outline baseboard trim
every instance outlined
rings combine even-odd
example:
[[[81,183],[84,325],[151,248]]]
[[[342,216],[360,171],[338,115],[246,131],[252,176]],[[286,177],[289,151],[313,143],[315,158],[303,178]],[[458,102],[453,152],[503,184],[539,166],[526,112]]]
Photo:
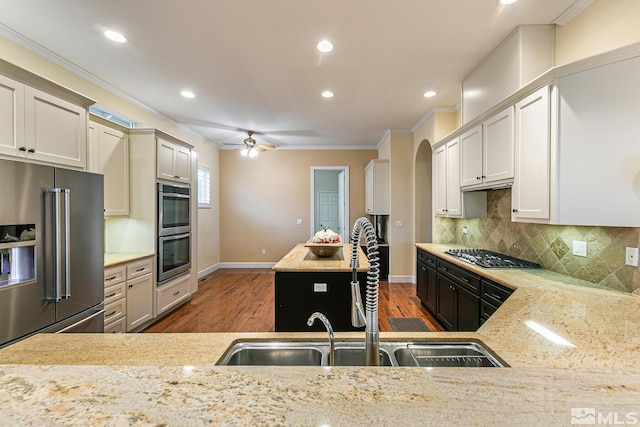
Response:
[[[390,275],[388,279],[389,283],[415,283],[415,278],[412,276],[392,276]]]
[[[220,264],[216,264],[214,265],[209,267],[202,270],[198,272],[197,276],[199,280],[220,269]]]
[[[256,268],[268,268],[270,269],[277,264],[274,262],[225,262],[217,264],[219,269],[224,268],[237,268],[241,269]]]

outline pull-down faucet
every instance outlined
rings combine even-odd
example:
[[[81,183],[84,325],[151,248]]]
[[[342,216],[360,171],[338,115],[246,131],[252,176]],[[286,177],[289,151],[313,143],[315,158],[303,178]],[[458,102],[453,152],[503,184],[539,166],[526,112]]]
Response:
[[[324,325],[327,330],[329,337],[329,342],[330,346],[329,353],[329,366],[333,366],[334,364],[335,351],[334,348],[335,347],[334,342],[334,334],[332,326],[327,317],[323,314],[319,312],[314,312],[307,321],[307,326],[312,326],[315,320],[315,319],[319,319]]]
[[[351,237],[352,245],[352,255],[351,259],[352,277],[351,287],[352,303],[352,326],[357,327],[365,326],[366,366],[379,366],[379,344],[378,311],[379,269],[379,262],[377,241],[372,224],[367,218],[361,217],[354,224]],[[370,266],[367,276],[366,299],[366,311],[363,307],[357,275],[360,236],[364,230],[367,250],[367,256]]]

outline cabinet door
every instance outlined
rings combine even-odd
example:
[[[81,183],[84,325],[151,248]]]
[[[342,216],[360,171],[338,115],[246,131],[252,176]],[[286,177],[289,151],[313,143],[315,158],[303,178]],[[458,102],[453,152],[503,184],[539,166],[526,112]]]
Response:
[[[87,130],[87,113],[86,109],[33,88],[25,87],[25,144],[27,148],[26,158],[81,168],[85,168],[86,164]]]
[[[457,138],[447,143],[447,146],[446,162],[447,166],[446,192],[447,216],[452,217],[462,217],[462,195],[460,185],[460,148],[459,139]]]
[[[460,185],[464,187],[482,183],[483,177],[483,138],[482,125],[479,125],[460,136]]]
[[[483,123],[483,182],[493,182],[506,179],[510,179],[514,177],[514,140],[513,107],[510,107],[505,110],[491,117]]]
[[[158,138],[157,147],[157,168],[158,178],[171,180],[175,180],[174,168],[175,146],[168,142]]]
[[[452,331],[457,330],[456,299],[456,285],[453,281],[438,273],[437,278],[437,290],[438,294],[437,315],[438,320],[440,320],[447,330]]]
[[[129,214],[129,152],[128,135],[120,131],[95,123],[90,123],[89,131],[90,147],[89,165],[91,170],[104,175],[104,202],[105,216],[125,216]]]
[[[456,286],[457,300],[457,331],[476,331],[480,325],[480,298],[467,290],[461,286]]]
[[[365,203],[366,213],[372,214],[374,209],[374,172],[373,165],[371,164],[365,168]]]
[[[14,156],[18,154],[20,147],[24,147],[24,85],[0,75],[0,154]]]
[[[127,284],[127,291],[126,300],[127,312],[126,316],[127,320],[127,331],[130,331],[150,320],[153,315],[153,284],[152,275],[148,275],[128,281]]]
[[[426,305],[426,302],[428,298],[427,294],[428,280],[428,267],[418,261],[417,265],[416,280],[416,293],[421,302]]]
[[[549,219],[550,205],[550,119],[549,88],[544,87],[531,94],[516,104],[515,109],[515,167],[516,171],[512,195],[513,211],[512,220],[524,218],[539,219]]]
[[[185,147],[181,146],[175,146],[175,168],[174,172],[177,180],[188,183],[190,182],[191,172],[191,150]]]
[[[434,186],[433,186],[435,195],[434,199],[435,209],[435,215],[446,216],[447,208],[447,172],[446,145],[443,145],[434,151]]]

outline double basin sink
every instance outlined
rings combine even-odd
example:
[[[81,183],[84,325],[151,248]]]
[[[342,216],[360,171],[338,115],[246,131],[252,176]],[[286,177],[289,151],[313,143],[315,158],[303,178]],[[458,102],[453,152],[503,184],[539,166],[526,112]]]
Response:
[[[380,366],[397,367],[503,367],[507,365],[480,343],[471,341],[431,342],[384,342],[379,343]],[[304,366],[329,366],[329,342],[254,341],[252,342],[239,342],[230,347],[218,364],[222,365]],[[365,347],[363,342],[340,341],[335,343],[334,366],[365,366]]]

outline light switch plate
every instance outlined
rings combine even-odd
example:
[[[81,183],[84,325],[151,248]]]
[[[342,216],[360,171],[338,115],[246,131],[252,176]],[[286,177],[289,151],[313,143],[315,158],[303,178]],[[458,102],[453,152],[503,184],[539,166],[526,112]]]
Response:
[[[303,224],[303,220],[300,218],[299,217],[296,221],[297,226],[298,225],[302,225]]]
[[[573,255],[584,257],[587,257],[587,242],[585,241],[578,241],[574,240],[573,243],[573,252],[572,250]]]
[[[627,247],[626,248],[626,253],[625,264],[631,266],[638,267],[639,263],[638,265],[639,248]]]
[[[403,222],[401,221],[396,221],[396,228],[402,228],[403,226]]]

